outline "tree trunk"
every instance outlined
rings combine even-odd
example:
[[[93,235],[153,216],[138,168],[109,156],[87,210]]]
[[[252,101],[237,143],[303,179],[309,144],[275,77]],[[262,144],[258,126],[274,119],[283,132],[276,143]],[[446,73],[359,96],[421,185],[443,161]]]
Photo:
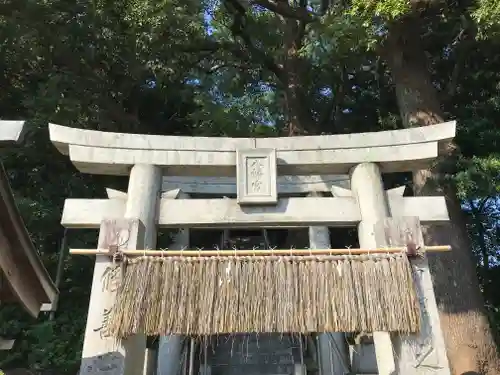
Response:
[[[491,374],[500,374],[499,358],[484,306],[484,302],[480,290],[465,224],[465,217],[453,186],[437,181],[440,175],[437,168],[419,171],[414,174],[414,191],[416,195],[445,195],[450,217],[450,223],[446,225],[425,227],[425,236],[427,245],[442,244],[450,244],[453,248],[453,252],[430,256],[429,260],[435,289],[448,356],[453,375]],[[391,71],[395,86],[400,113],[405,127],[422,126],[443,122],[444,114],[441,108],[437,91],[433,84],[426,64],[424,51],[420,43],[420,35],[417,31],[417,19],[407,18],[391,25],[387,39],[380,51]],[[449,166],[457,152],[455,145],[451,143],[443,152],[442,161],[439,168]]]
[[[305,30],[305,25],[300,21],[288,18],[284,22],[284,38],[285,58],[284,62],[285,90],[285,103],[288,123],[287,126],[287,136],[293,136],[300,135],[312,130],[312,120],[308,109],[307,100],[304,94],[303,87],[303,77],[305,77],[305,69],[304,62],[299,54],[301,49]]]

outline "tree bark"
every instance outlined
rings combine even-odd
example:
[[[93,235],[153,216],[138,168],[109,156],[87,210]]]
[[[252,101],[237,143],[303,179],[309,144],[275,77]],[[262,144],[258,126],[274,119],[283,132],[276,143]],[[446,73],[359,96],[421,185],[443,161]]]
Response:
[[[316,128],[307,104],[307,99],[304,93],[303,77],[305,76],[306,65],[300,53],[307,23],[314,21],[307,8],[307,2],[303,1],[295,5],[291,5],[288,0],[269,1],[265,0],[252,0],[251,4],[257,4],[276,14],[282,22],[284,38],[283,47],[283,63],[279,65],[274,58],[256,45],[252,40],[251,35],[245,27],[249,20],[246,8],[243,4],[249,4],[238,0],[225,0],[226,5],[233,16],[233,22],[230,28],[233,36],[241,39],[250,53],[249,57],[261,62],[262,66],[272,72],[283,87],[284,93],[284,98],[282,105],[286,118],[285,130],[288,137],[307,133]],[[234,52],[240,52],[237,48]]]
[[[307,100],[304,94],[303,86],[303,77],[305,77],[305,69],[304,62],[299,54],[302,46],[305,29],[305,25],[302,21],[298,21],[294,19],[288,18],[284,20],[284,46],[285,50],[284,63],[284,84],[286,112],[288,117],[287,132],[287,136],[293,136],[300,135],[312,130],[312,119],[308,109]]]
[[[442,151],[442,161],[435,168],[414,173],[414,191],[416,195],[445,195],[451,222],[446,225],[426,227],[424,232],[426,244],[451,244],[454,249],[451,253],[432,255],[429,260],[449,360],[453,375],[464,375],[483,374],[492,375],[500,373],[500,362],[481,294],[466,226],[465,217],[453,186],[441,182],[439,178],[443,169],[450,165],[458,151],[453,142]],[[417,19],[409,17],[394,23],[390,26],[387,39],[380,51],[390,69],[394,81],[398,104],[404,127],[424,126],[442,122],[445,116],[439,101],[437,90],[434,86],[426,62],[424,51],[421,45]]]

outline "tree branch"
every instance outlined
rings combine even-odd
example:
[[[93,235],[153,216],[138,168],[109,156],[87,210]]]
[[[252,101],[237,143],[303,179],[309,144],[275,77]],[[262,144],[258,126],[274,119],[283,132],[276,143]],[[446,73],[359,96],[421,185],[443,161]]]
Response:
[[[234,43],[230,42],[221,42],[213,40],[202,40],[204,41],[194,43],[193,45],[185,46],[177,46],[181,52],[191,53],[189,52],[215,52],[219,50],[223,50],[234,53],[238,51],[242,52],[238,45]]]
[[[491,198],[492,197],[485,197],[480,203],[477,208],[477,210],[478,214],[482,214],[483,211],[485,207]]]
[[[298,30],[298,34],[296,38],[298,43],[298,44],[302,45],[302,42],[304,37],[306,33],[306,29],[307,23],[305,20],[299,20]],[[300,3],[300,8],[297,9],[301,9],[305,12],[307,12],[307,7],[308,1],[306,0],[300,0],[299,5]]]
[[[229,11],[233,16],[233,23],[230,28],[234,38],[239,38],[244,42],[246,49],[250,52],[250,56],[256,58],[282,82],[286,80],[283,67],[277,64],[273,58],[255,46],[250,37],[246,32],[245,27],[248,21],[246,9],[242,7],[239,0],[225,0],[224,2]]]
[[[468,57],[468,53],[475,39],[477,31],[472,21],[464,16],[463,16],[461,21],[463,26],[453,43],[454,44],[458,44],[456,50],[456,61],[449,81],[445,91],[448,99],[451,100],[457,90],[459,77]]]
[[[251,3],[262,7],[268,10],[276,13],[285,17],[300,20],[306,23],[310,23],[316,21],[317,17],[312,13],[308,11],[306,7],[293,7],[288,4],[288,2],[277,2],[269,0],[252,0]]]
[[[347,76],[346,67],[342,65],[341,70],[340,81],[338,85],[336,85],[335,90],[333,84],[332,87],[333,91],[332,92],[332,98],[329,104],[320,119],[319,125],[323,132],[331,120],[331,129],[327,130],[331,132],[335,131],[333,130],[338,124],[338,119],[340,114],[341,106],[345,96],[345,82],[347,82]]]
[[[235,63],[220,63],[222,64],[218,64],[211,67],[204,72],[207,74],[213,74],[222,69],[227,68],[235,68],[243,70],[247,70],[250,69],[250,66],[246,64],[242,63],[241,64]]]

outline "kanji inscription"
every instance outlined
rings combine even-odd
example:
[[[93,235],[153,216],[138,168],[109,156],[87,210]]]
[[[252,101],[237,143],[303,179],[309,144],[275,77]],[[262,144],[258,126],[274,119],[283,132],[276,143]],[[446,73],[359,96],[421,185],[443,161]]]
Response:
[[[237,177],[238,189],[237,187],[238,199],[239,204],[264,204],[277,203],[276,168],[276,153],[274,149],[250,149],[246,150],[238,150]]]

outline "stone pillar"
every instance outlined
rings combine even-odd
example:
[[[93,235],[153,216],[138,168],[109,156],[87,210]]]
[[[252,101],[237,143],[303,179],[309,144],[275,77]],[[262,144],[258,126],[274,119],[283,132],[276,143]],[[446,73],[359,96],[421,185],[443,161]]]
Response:
[[[351,188],[353,196],[357,201],[359,206],[361,217],[361,221],[358,227],[359,243],[361,248],[376,248],[375,224],[382,219],[390,216],[390,213],[379,167],[373,163],[362,163],[353,168],[350,175],[351,179]],[[395,363],[391,338],[390,333],[386,332],[373,332],[378,371],[379,375],[388,375],[395,374]]]
[[[158,210],[161,187],[161,179],[162,175],[159,167],[152,165],[139,165],[132,166],[130,174],[127,196],[127,201],[125,215],[126,218],[138,218],[144,225],[144,238],[143,243],[144,249],[155,249],[157,241],[157,230],[156,221]],[[143,334],[133,339],[140,341],[140,346],[144,345],[144,355],[142,371],[143,375],[153,375],[155,372],[155,365],[157,353],[154,349],[146,349],[146,338]]]
[[[131,169],[127,195],[127,201],[125,214],[125,218],[137,218],[141,220],[145,228],[143,245],[147,249],[153,249],[156,247],[157,233],[156,221],[161,187],[161,171],[159,167],[152,165],[136,165]]]
[[[306,367],[305,365],[300,363],[295,363],[294,366],[293,375],[306,375]]]
[[[181,353],[184,337],[180,335],[171,335],[169,336],[162,336],[159,338],[158,359],[158,366],[157,375],[178,375],[181,367]],[[175,250],[180,250],[189,246],[190,233],[188,228],[181,228],[176,235],[172,244],[168,249]],[[178,199],[188,199],[189,195],[181,191],[177,196]]]
[[[145,368],[146,346],[146,337],[142,335],[135,335],[120,342],[107,334],[105,322],[113,306],[116,288],[115,278],[110,281],[110,270],[119,268],[114,267],[111,259],[107,256],[97,256],[96,260],[83,348],[80,375],[91,375],[97,374],[114,375],[135,375],[142,374]],[[157,200],[161,184],[161,174],[159,168],[151,165],[136,165],[131,169],[127,199],[125,219],[109,220],[103,221],[99,236],[99,248],[107,248],[111,245],[115,245],[122,249],[135,249],[154,248],[156,244],[156,214]],[[121,276],[119,271],[115,277]]]
[[[158,350],[155,348],[146,348],[145,358],[143,371],[142,374],[145,375],[156,375],[157,373],[158,354]]]
[[[450,375],[450,369],[440,322],[439,314],[428,264],[426,256],[409,259],[413,270],[413,277],[415,288],[420,305],[421,317],[421,325],[419,333],[408,335],[394,335],[393,339],[396,356],[396,369],[398,374],[411,375]],[[418,247],[423,248],[424,244],[422,232],[418,217],[399,217],[382,219],[375,227],[378,246],[406,246],[411,242]]]
[[[318,359],[320,371],[320,375],[343,375],[350,372],[349,365],[349,355],[344,333],[338,332],[320,333],[317,340],[318,352]],[[314,226],[308,228],[309,232],[309,247],[312,249],[326,249],[331,248],[330,236],[328,227]],[[313,197],[322,195],[319,193],[313,192],[308,195]]]
[[[159,340],[158,357],[158,366],[157,375],[178,375],[181,367],[181,353],[183,340],[183,336],[177,335],[171,335],[169,336],[161,336]]]

